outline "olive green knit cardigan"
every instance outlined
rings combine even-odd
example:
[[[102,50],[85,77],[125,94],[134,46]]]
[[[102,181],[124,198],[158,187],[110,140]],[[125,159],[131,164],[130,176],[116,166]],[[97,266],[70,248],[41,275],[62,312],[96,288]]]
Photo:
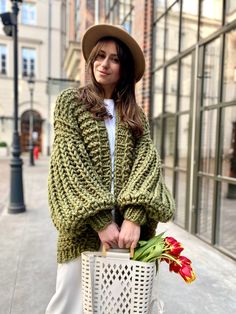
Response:
[[[144,127],[144,135],[136,141],[129,129],[122,124],[117,113],[116,124],[114,195],[111,194],[111,163],[108,136],[104,121],[96,121],[79,99],[79,92],[75,89],[67,89],[58,96],[54,113],[54,128],[55,134],[50,164],[48,185],[49,193],[49,202],[52,220],[59,232],[58,242],[57,259],[59,263],[68,261],[79,256],[82,251],[89,250],[98,250],[100,243],[97,232],[113,221],[111,211],[114,207],[119,209],[124,218],[137,223],[141,224],[141,239],[147,239],[154,235],[158,222],[166,222],[172,217],[174,210],[174,201],[163,180],[160,159],[151,141],[149,127],[145,114],[142,112]]]

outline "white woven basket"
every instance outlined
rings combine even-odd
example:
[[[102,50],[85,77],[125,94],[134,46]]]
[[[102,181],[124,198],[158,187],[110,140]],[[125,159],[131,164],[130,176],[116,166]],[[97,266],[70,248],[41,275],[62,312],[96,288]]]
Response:
[[[147,263],[130,260],[129,253],[118,250],[110,250],[105,258],[101,252],[82,252],[82,278],[83,300],[83,306],[84,314],[141,314],[148,314],[151,301],[154,274],[155,272],[155,263]]]

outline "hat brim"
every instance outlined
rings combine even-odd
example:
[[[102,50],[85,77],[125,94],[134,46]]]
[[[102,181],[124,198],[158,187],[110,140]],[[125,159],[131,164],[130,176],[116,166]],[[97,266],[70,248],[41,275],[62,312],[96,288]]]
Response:
[[[129,33],[122,29],[121,27],[108,24],[99,24],[91,27],[86,31],[82,39],[82,49],[83,55],[87,63],[87,61],[92,50],[99,40],[104,37],[113,37],[118,39],[124,43],[127,46],[131,53],[134,61],[135,75],[136,82],[140,80],[144,74],[145,68],[145,61],[143,53],[140,47],[133,37],[130,36]]]

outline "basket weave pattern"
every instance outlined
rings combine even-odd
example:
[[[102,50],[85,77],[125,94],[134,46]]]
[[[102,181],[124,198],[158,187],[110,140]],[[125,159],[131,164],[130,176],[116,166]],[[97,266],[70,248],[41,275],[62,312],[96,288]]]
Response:
[[[83,296],[84,314],[136,314],[145,314],[149,313],[149,308],[151,301],[152,290],[155,267],[154,263],[147,263],[132,261],[126,258],[105,257],[99,256],[99,253],[87,252],[82,254],[82,276]]]

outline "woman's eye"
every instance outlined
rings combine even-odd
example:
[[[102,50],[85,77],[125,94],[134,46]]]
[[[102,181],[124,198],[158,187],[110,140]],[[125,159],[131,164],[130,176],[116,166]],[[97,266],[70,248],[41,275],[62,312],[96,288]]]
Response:
[[[96,58],[97,59],[101,59],[105,58],[105,55],[101,53],[99,53]]]
[[[115,63],[119,63],[119,59],[116,57],[114,57],[113,59],[112,57],[112,61]]]

